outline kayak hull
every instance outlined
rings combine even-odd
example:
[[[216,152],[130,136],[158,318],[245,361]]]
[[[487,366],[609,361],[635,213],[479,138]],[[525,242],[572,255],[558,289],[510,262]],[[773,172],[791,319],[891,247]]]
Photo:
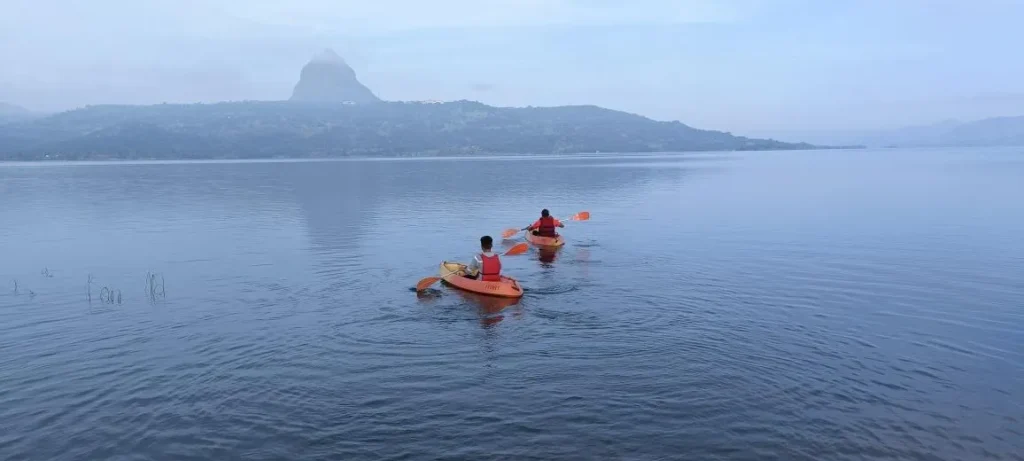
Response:
[[[532,232],[528,231],[526,233],[526,240],[532,244],[539,247],[556,248],[563,246],[565,243],[564,237],[560,235],[555,237],[535,236]]]
[[[500,282],[483,281],[472,279],[465,277],[467,266],[456,262],[442,262],[439,269],[440,276],[445,283],[465,291],[490,296],[502,298],[519,298],[523,296],[523,290],[516,280],[510,277],[503,276]]]

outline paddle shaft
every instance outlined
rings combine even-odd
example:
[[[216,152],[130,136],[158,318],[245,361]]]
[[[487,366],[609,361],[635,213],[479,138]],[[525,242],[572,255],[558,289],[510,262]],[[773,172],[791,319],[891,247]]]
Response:
[[[558,218],[554,218],[559,222],[559,227],[564,227],[564,221],[584,221],[589,220],[590,213],[586,211],[582,211],[577,213],[569,218],[564,220]],[[532,225],[521,229],[510,229],[506,230],[503,234],[503,238],[509,239],[516,234],[520,232],[529,230]]]

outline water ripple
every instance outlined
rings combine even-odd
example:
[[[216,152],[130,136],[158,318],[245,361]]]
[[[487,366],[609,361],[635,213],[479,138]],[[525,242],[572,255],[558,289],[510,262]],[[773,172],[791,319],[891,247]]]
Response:
[[[0,290],[0,459],[680,459],[1023,459],[1024,289],[1020,284],[1024,217],[1014,203],[1012,175],[976,176],[935,167],[953,154],[888,152],[883,167],[865,169],[837,153],[735,154],[691,160],[675,155],[617,158],[303,162],[25,167],[0,167],[7,200],[0,210],[0,281],[19,280]],[[503,264],[528,290],[520,301],[479,298],[442,285],[418,295],[408,290],[419,278],[435,275],[440,260],[464,260],[478,250],[478,238],[532,220],[541,206],[562,215],[588,208],[592,221],[566,225],[567,246],[556,253],[504,258]],[[122,305],[87,301],[84,288],[88,275],[125,293]],[[146,272],[161,272],[168,283],[166,300],[146,299],[142,283]],[[492,190],[501,202],[468,199],[478,190]],[[963,201],[962,190],[986,204],[992,214]],[[972,165],[984,172],[987,154],[971,152]],[[534,185],[560,184],[558,195]],[[894,173],[892,163],[920,166]],[[859,152],[858,162],[873,162],[870,152]],[[952,180],[958,187],[930,187]]]

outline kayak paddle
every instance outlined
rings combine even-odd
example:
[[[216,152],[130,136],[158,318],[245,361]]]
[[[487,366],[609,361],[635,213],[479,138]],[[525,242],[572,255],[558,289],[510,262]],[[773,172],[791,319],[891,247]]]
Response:
[[[590,219],[590,215],[589,211],[582,211],[564,220],[558,220],[561,221],[586,221]],[[526,229],[508,229],[502,232],[503,239],[507,239],[511,238],[521,231]]]
[[[590,219],[590,215],[589,211],[582,211],[570,217],[568,220],[573,221],[586,221]]]
[[[454,271],[443,277],[427,277],[419,281],[416,286],[416,291],[422,291],[444,278],[454,274]],[[514,246],[504,253],[503,256],[513,256],[522,254],[528,252],[529,246],[525,243],[521,243]]]

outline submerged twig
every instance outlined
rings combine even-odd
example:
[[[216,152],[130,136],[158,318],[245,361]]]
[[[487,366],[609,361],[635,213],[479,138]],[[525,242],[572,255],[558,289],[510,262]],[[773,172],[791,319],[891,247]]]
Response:
[[[101,288],[100,296],[100,300],[105,303],[114,304],[122,304],[122,294],[120,290],[110,288],[105,286]]]
[[[147,281],[146,292],[151,301],[155,301],[166,297],[165,280],[162,274],[147,272]]]

